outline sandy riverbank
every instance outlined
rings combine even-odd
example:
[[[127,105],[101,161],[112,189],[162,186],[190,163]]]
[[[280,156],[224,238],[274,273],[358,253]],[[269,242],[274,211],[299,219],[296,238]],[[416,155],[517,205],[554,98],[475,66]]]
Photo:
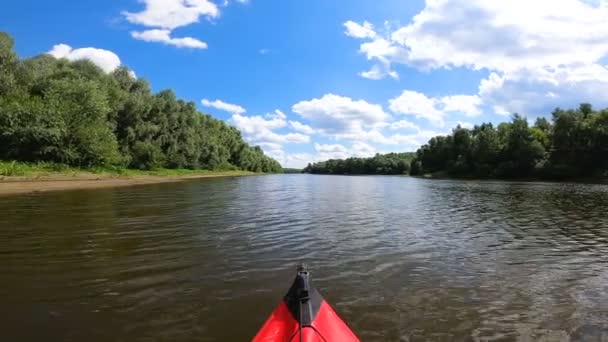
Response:
[[[247,175],[252,174],[240,172],[223,172],[221,173],[214,173],[194,175],[174,176],[156,176],[152,175],[124,176],[106,176],[102,175],[96,176],[82,175],[84,176],[77,175],[73,176],[69,175],[54,175],[34,178],[28,177],[0,177],[0,196],[6,195],[53,191],[81,189],[89,189],[130,186],[160,183],[176,182],[194,179],[204,178],[231,177]]]

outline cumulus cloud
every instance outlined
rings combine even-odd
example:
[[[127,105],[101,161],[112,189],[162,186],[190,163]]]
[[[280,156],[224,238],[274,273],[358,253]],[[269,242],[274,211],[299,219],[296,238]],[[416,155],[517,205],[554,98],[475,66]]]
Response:
[[[379,80],[389,76],[394,79],[399,79],[399,75],[395,70],[391,70],[390,63],[386,62],[387,61],[382,61],[377,64],[373,65],[370,70],[361,72],[358,75],[364,78],[374,80]]]
[[[332,159],[343,159],[351,157],[370,157],[374,155],[378,152],[374,147],[364,142],[357,141],[352,143],[349,147],[341,144],[324,144],[314,143],[313,148],[315,153],[289,153],[282,149],[271,149],[265,150],[266,153],[281,163],[284,167],[301,168],[305,167],[308,163],[312,163]]]
[[[503,74],[493,73],[480,82],[479,94],[487,103],[492,104],[495,112],[500,115],[508,115],[515,112],[523,114],[546,114],[556,107],[574,107],[583,102],[591,102],[596,106],[601,107],[608,106],[608,99],[605,95],[608,91],[608,68],[595,64],[591,64],[578,67],[558,67],[549,71],[537,70],[525,70]]]
[[[209,107],[213,108],[233,114],[243,114],[247,111],[242,106],[225,102],[221,100],[217,99],[213,101],[207,99],[203,99],[202,101],[201,99],[201,104],[206,107]]]
[[[344,25],[346,29],[345,34],[351,37],[358,38],[375,38],[377,34],[376,33],[372,24],[366,21],[362,25],[357,23],[353,21],[347,21]]]
[[[230,121],[236,127],[242,131],[245,139],[252,144],[260,145],[266,153],[287,167],[304,167],[307,163],[331,159],[342,159],[352,157],[370,157],[381,151],[413,151],[432,137],[445,133],[422,129],[412,122],[405,120],[396,120],[379,105],[334,94],[327,94],[321,97],[298,102],[292,106],[292,111],[299,116],[301,120],[288,120],[284,112],[278,111],[262,116],[233,115]],[[292,153],[284,146],[288,144],[304,144],[311,143],[310,135],[328,138],[331,142],[322,143],[313,141],[313,153]]]
[[[340,144],[322,144],[314,143],[314,149],[319,155],[317,159],[344,159],[350,157],[351,155],[350,151],[344,146]]]
[[[390,120],[391,116],[383,111],[382,106],[369,103],[363,100],[354,100],[348,97],[340,96],[332,94],[327,94],[320,98],[316,98],[311,100],[298,102],[292,106],[292,111],[310,123],[314,129],[320,133],[337,137],[360,133],[373,128],[379,123],[383,123]]]
[[[214,18],[219,16],[220,12],[218,8],[213,2],[206,0],[138,0],[146,6],[142,11],[133,13],[124,10],[123,14],[129,22],[149,27],[157,27],[171,30],[198,22],[201,17],[205,17]]]
[[[424,70],[442,68],[449,69],[457,67],[490,71],[490,76],[481,82],[479,91],[478,98],[454,99],[447,107],[455,106],[472,115],[478,115],[469,108],[479,107],[478,100],[502,113],[517,111],[525,114],[548,110],[556,105],[571,106],[583,101],[601,101],[596,105],[608,105],[607,99],[595,95],[608,91],[608,68],[605,64],[608,53],[608,7],[603,0],[548,0],[528,1],[522,0],[504,1],[466,0],[427,0],[424,9],[416,15],[410,23],[382,35],[375,33],[371,24],[349,22],[346,34],[352,37],[365,40],[360,46],[360,52],[373,62],[370,70],[359,75],[371,79],[381,79],[387,77],[395,77],[394,64],[404,64]]]
[[[289,121],[289,124],[291,128],[298,132],[299,132],[310,135],[315,134],[316,132],[313,128],[308,125],[301,123],[297,121]]]
[[[171,45],[177,47],[182,47],[200,49],[206,49],[208,44],[195,38],[189,37],[175,38],[171,37],[171,31],[166,29],[151,29],[153,30],[137,31],[132,31],[131,36],[136,39],[141,40],[148,42],[159,42],[167,45]]]
[[[594,7],[577,0],[539,0],[531,2],[523,0],[505,1],[463,0],[433,1],[428,0],[424,10],[415,17],[412,23],[393,32],[391,39],[395,44],[408,47],[408,62],[434,68],[448,66],[507,71],[531,68],[541,68],[580,63],[594,63],[608,54],[608,27],[605,23],[608,17],[608,10],[604,8]]]
[[[387,38],[375,35],[349,35],[358,38],[367,38],[372,40],[361,45],[369,59],[385,57],[392,62],[411,64],[425,68],[456,67],[509,71],[524,68],[535,68],[580,63],[594,63],[608,54],[608,27],[605,23],[608,13],[608,8],[591,6],[577,0],[540,0],[532,2],[521,0],[507,1],[463,0],[427,0],[425,8],[415,16],[411,23],[394,31]],[[360,27],[362,25],[350,22],[352,26]]]
[[[322,152],[339,153],[343,153],[347,152],[347,148],[340,144],[320,144],[316,143],[315,142],[314,147],[317,152]]]
[[[206,0],[138,0],[146,6],[141,12],[133,12],[123,11],[122,14],[129,22],[147,27],[154,28],[149,30],[141,31],[132,31],[131,36],[136,39],[142,40],[148,42],[159,42],[164,44],[181,48],[186,48],[207,49],[207,44],[199,39],[191,37],[184,37],[178,38],[172,37],[172,31],[177,28],[193,24],[199,22],[201,17],[212,18],[217,18],[220,14],[219,8],[213,2]]]
[[[289,144],[310,143],[310,137],[300,133],[292,133],[280,134],[273,131],[287,126],[286,115],[277,109],[274,113],[267,114],[264,116],[246,116],[239,114],[232,115],[230,122],[241,131],[245,139],[251,143],[261,145],[267,143],[282,145]]]
[[[111,72],[121,65],[120,59],[114,52],[107,50],[89,47],[83,48],[77,48],[75,49],[66,44],[57,44],[47,53],[57,58],[65,58],[72,61],[85,59],[89,60],[98,66],[107,73]]]
[[[367,143],[359,141],[352,143],[351,149],[354,156],[361,157],[370,157],[374,155],[378,152],[375,147]]]
[[[315,144],[316,156],[321,160],[330,158],[344,158],[352,156],[368,156],[373,155],[377,152],[376,145],[389,147],[393,150],[404,151],[413,150],[425,143],[432,137],[443,133],[422,129],[414,123],[406,120],[396,120],[379,105],[362,100],[354,100],[348,97],[328,94],[318,98],[298,102],[292,106],[292,111],[300,116],[307,126],[307,133],[313,133],[341,142],[351,142],[351,148],[343,144]],[[425,108],[439,112],[438,116],[443,124],[443,114],[442,109],[446,105],[441,103],[441,99],[425,98],[432,104]],[[393,112],[410,111],[405,97],[400,97],[391,104]],[[295,129],[300,125],[290,122],[291,127]],[[451,106],[453,101],[446,100]],[[413,103],[411,108],[415,108],[416,103]],[[388,128],[390,134],[385,133]],[[423,110],[419,110],[420,115]]]
[[[445,113],[436,108],[437,104],[437,100],[433,98],[429,98],[424,94],[416,91],[406,90],[399,96],[390,100],[389,99],[390,108],[393,112],[402,114],[413,115],[417,118],[422,118],[426,119],[436,126],[443,126]]]
[[[480,107],[482,105],[482,101],[480,97],[476,95],[454,95],[452,96],[447,96],[440,99],[439,101],[443,106],[443,111],[448,112],[458,112],[463,113],[468,116],[477,116],[482,114]]]
[[[400,76],[396,71],[392,70],[392,63],[397,62],[407,63],[407,52],[404,48],[394,44],[383,38],[377,38],[372,41],[361,44],[359,52],[366,55],[367,59],[376,61],[376,62],[369,71],[360,73],[359,75],[365,78],[376,80],[389,76],[393,78],[397,78]]]
[[[481,104],[481,99],[477,96],[457,95],[438,98],[429,97],[422,93],[410,90],[405,90],[397,97],[389,100],[389,108],[396,113],[415,116],[417,118],[422,118],[427,120],[435,126],[442,127],[445,125],[445,118],[450,113],[460,113],[471,116],[475,116],[481,113],[479,107]]]
[[[400,120],[395,122],[394,122],[390,125],[390,129],[393,130],[412,129],[419,131],[420,130],[419,126],[410,121],[404,120]]]

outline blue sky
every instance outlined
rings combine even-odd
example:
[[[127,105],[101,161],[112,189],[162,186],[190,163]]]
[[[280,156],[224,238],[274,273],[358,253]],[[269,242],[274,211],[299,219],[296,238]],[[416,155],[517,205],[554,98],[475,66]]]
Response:
[[[458,124],[467,126],[486,121],[499,122],[509,120],[509,113],[518,112],[533,118],[549,115],[553,107],[575,107],[581,102],[589,102],[598,107],[608,106],[608,4],[602,0],[539,0],[535,1],[443,0],[317,0],[297,1],[275,0],[162,0],[58,1],[22,0],[4,4],[0,16],[0,30],[9,32],[17,41],[16,50],[23,58],[47,52],[70,59],[89,58],[109,72],[121,63],[134,70],[136,76],[148,79],[155,91],[172,88],[179,97],[196,102],[200,109],[236,126],[250,143],[257,144],[287,167],[301,167],[311,161],[352,156],[369,156],[378,152],[412,151],[435,135],[447,133]]]

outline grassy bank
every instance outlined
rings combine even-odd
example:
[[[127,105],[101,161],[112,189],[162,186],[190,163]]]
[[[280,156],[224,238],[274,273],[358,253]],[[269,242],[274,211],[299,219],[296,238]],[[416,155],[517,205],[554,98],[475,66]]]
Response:
[[[71,177],[80,179],[88,177],[92,178],[135,177],[147,176],[162,177],[181,177],[211,175],[249,175],[255,173],[247,171],[223,170],[200,170],[178,169],[158,169],[147,171],[122,168],[113,167],[77,168],[61,164],[43,162],[33,163],[27,163],[12,161],[0,161],[0,179],[14,178],[39,179],[50,178],[59,176],[64,178]]]

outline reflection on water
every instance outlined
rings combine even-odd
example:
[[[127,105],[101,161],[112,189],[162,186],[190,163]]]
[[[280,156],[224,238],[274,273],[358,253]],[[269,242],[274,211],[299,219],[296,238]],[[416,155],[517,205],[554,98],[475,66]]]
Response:
[[[434,181],[398,177],[358,177],[283,175],[195,181],[125,188],[0,197],[0,305],[4,339],[8,341],[64,340],[69,341],[246,341],[252,337],[285,292],[298,262],[307,261],[313,268],[316,285],[364,341],[471,340],[572,340],[605,341],[608,335],[608,187],[599,185],[490,182]]]

